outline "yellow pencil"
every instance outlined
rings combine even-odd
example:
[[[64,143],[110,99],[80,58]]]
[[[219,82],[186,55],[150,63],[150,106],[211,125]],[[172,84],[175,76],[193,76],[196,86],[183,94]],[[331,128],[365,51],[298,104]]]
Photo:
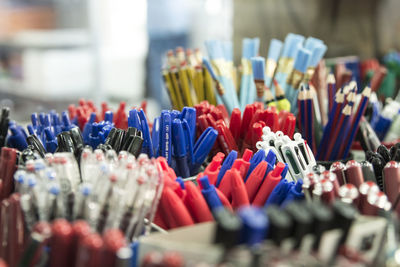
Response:
[[[165,69],[162,70],[162,75],[167,92],[171,101],[172,107],[175,109],[179,108],[178,103],[176,97],[175,88],[174,90],[172,83],[170,75],[169,77],[169,72]]]

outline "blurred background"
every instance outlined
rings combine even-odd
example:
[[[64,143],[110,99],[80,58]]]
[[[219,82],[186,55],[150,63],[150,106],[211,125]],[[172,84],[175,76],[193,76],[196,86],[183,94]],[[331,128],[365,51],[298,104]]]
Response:
[[[91,99],[97,104],[104,100],[115,104],[122,100],[127,102],[129,107],[137,105],[145,98],[149,100],[149,113],[158,113],[159,108],[169,108],[169,101],[162,84],[160,71],[166,51],[179,46],[204,49],[204,41],[208,39],[233,40],[236,63],[241,55],[241,42],[244,37],[261,37],[261,55],[266,56],[270,38],[282,39],[290,32],[321,38],[328,46],[327,57],[357,55],[362,59],[379,57],[394,49],[399,50],[400,42],[400,0],[303,0],[86,0],[0,0],[0,106],[9,105],[12,109],[12,118],[18,120],[28,120],[31,112],[47,111],[51,109],[64,110],[69,103],[77,103],[79,98]]]

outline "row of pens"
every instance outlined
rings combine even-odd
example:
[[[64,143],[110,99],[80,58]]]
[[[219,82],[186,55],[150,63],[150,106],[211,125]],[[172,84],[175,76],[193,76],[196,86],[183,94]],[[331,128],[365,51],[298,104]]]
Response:
[[[223,224],[224,218],[238,214],[243,224],[237,231],[247,231],[245,235],[235,241],[229,240],[235,244],[244,243],[250,246],[263,241],[267,236],[279,245],[282,240],[302,231],[304,224],[314,225],[311,218],[309,223],[302,221],[299,211],[308,212],[310,208],[300,203],[305,198],[309,205],[325,205],[334,209],[344,209],[344,216],[352,209],[358,209],[361,214],[373,216],[393,209],[398,212],[398,189],[400,185],[400,164],[394,161],[398,155],[399,145],[395,146],[389,150],[382,147],[375,153],[368,153],[368,162],[359,163],[353,160],[344,165],[341,161],[334,163],[329,171],[316,163],[310,149],[298,133],[292,140],[281,132],[274,133],[266,126],[256,154],[246,148],[241,158],[235,150],[226,156],[221,152],[216,154],[210,164],[194,179],[185,181],[176,175],[165,158],[150,159],[144,153],[136,157],[126,151],[92,149],[88,146],[83,148],[78,162],[73,153],[59,152],[17,162],[17,150],[6,147],[2,148],[0,165],[2,172],[0,234],[3,241],[0,247],[0,256],[12,266],[30,266],[40,262],[49,262],[51,266],[121,266],[135,260],[132,250],[127,244],[134,243],[141,234],[148,233],[153,229],[160,231],[207,221],[217,220],[218,224]],[[272,218],[268,217],[271,225],[263,230],[251,229],[251,221],[257,216],[266,217],[262,209],[266,209],[268,216],[285,216],[293,220],[292,230],[275,231],[272,226],[279,227],[279,223],[273,224]],[[306,232],[294,235],[296,239],[291,248],[297,250],[305,237],[313,228],[308,227]],[[338,215],[330,216],[325,230],[339,227],[334,222]],[[346,234],[357,213],[352,211],[353,217],[343,227]],[[377,159],[382,160],[383,169],[378,170]]]

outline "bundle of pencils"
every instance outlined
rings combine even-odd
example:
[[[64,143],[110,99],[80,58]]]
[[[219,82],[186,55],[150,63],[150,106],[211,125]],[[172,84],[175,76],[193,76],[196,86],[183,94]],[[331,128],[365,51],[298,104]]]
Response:
[[[259,38],[244,38],[242,44],[242,57],[239,67],[234,66],[232,51],[232,42],[209,40],[205,44],[209,59],[203,58],[201,53],[197,48],[194,53],[188,48],[186,55],[182,47],[177,48],[175,54],[172,50],[167,53],[166,64],[162,71],[165,86],[169,95],[173,108],[180,109],[184,106],[192,106],[204,100],[212,104],[224,104],[229,114],[236,108],[243,111],[247,105],[256,102],[264,102],[268,105],[274,105],[279,102],[277,106],[278,110],[296,111],[298,90],[301,83],[307,84],[314,74],[316,66],[323,56],[327,48],[321,40],[311,37],[305,39],[302,35],[288,34],[284,43],[276,39],[271,40],[266,60],[262,57],[258,57],[260,42]]]

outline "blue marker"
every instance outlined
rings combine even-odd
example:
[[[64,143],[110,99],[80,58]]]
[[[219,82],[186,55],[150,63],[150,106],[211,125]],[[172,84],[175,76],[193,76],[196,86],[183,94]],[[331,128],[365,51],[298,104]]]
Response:
[[[183,128],[181,121],[179,119],[175,119],[172,123],[172,138],[174,150],[174,158],[176,161],[176,168],[178,175],[183,176],[181,177],[186,178],[190,176],[190,171],[188,165],[187,156],[186,145]]]
[[[216,185],[218,187],[220,184],[227,170],[231,169],[232,166],[234,162],[237,158],[237,151],[233,150],[232,150],[225,159],[222,165],[219,173],[218,173]]]
[[[213,146],[216,140],[218,135],[218,131],[211,127],[208,127],[202,134],[199,138],[194,147],[193,156],[193,160],[191,168],[191,175],[196,175],[198,172],[198,170],[203,163],[207,157]]]
[[[199,181],[201,185],[202,189],[201,191],[211,211],[212,211],[217,208],[223,207],[223,205],[217,193],[214,185],[211,185],[209,181],[207,176],[205,176],[201,178],[200,177]]]

